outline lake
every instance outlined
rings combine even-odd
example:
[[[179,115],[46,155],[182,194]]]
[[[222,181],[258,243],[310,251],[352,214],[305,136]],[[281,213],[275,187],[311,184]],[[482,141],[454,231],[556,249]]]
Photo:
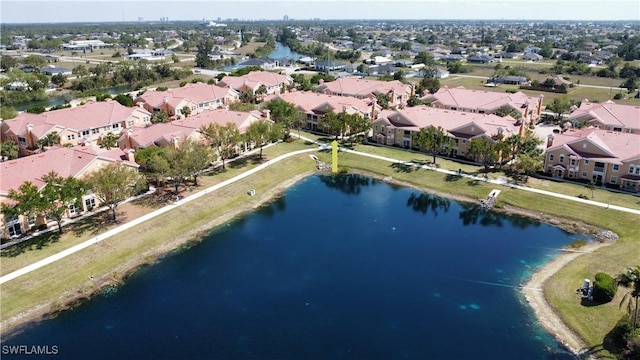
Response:
[[[214,229],[196,246],[169,255],[158,264],[140,269],[120,287],[106,290],[103,294],[51,320],[25,326],[22,332],[4,341],[3,345],[55,345],[63,359],[167,358],[186,359],[571,359],[575,358],[539,325],[517,288],[540,266],[560,254],[558,249],[579,237],[530,219],[483,211],[474,205],[458,202],[355,175],[331,176],[314,175],[299,182],[275,200],[254,212]]]
[[[275,42],[275,49],[266,57],[277,60],[284,59],[289,59],[295,61],[307,55],[300,54],[291,50],[288,46],[283,44],[279,42]],[[241,66],[242,61],[246,60],[242,60],[239,64],[227,65],[218,70],[225,71],[231,71],[238,70]]]

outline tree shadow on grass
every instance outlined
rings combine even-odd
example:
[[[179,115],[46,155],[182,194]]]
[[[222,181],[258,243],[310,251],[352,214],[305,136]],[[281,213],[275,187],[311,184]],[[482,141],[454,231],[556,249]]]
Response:
[[[113,222],[110,219],[111,213],[111,209],[106,211],[95,215],[76,222],[66,228],[71,232],[77,237],[83,236],[86,232],[87,233],[92,236],[98,235],[100,233],[106,230],[107,226]]]
[[[417,169],[414,166],[408,165],[404,163],[394,163],[390,165],[396,172],[401,173],[410,173]]]
[[[43,234],[17,244],[2,250],[0,254],[0,257],[15,257],[28,251],[40,250],[49,245],[58,241],[60,237],[57,232]]]
[[[247,165],[248,161],[249,161],[248,157],[244,157],[236,159],[232,162],[230,162],[226,163],[226,167],[232,169],[236,169],[241,168]],[[221,167],[220,166],[220,171],[223,171]]]
[[[445,177],[445,181],[448,182],[456,182],[462,179],[462,177],[458,175],[448,174]]]
[[[471,180],[467,181],[467,185],[472,186],[476,186],[481,184],[482,182],[482,181],[475,179],[469,179]]]

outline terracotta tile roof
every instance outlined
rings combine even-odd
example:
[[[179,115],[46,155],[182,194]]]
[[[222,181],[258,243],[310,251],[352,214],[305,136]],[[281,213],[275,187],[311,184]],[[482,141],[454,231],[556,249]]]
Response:
[[[502,129],[505,136],[509,136],[517,133],[518,129],[513,118],[509,117],[501,117],[491,114],[482,114],[461,112],[434,108],[426,106],[417,106],[403,109],[392,113],[386,116],[387,122],[395,126],[417,131],[421,128],[429,126],[440,127],[450,132],[454,132],[463,127],[473,124],[484,131],[476,133],[479,135],[483,133],[490,136],[498,135],[498,129]]]
[[[411,86],[396,80],[387,82],[388,81],[371,80],[352,78],[340,78],[330,82],[326,82],[318,86],[318,91],[326,93],[340,94],[346,96],[366,97],[373,96],[377,94],[384,94],[389,93],[392,91],[399,95],[408,95],[411,91]]]
[[[262,84],[268,87],[277,86],[283,84],[291,84],[293,81],[290,76],[278,74],[273,72],[261,71],[254,71],[245,75],[236,77],[232,76],[226,76],[221,79],[220,83],[223,87],[226,86],[238,90],[242,88],[245,84],[252,89],[256,89]]]
[[[156,108],[160,108],[163,102],[164,102],[166,98],[170,105],[175,108],[184,98],[199,104],[222,99],[231,94],[232,96],[236,95],[235,90],[198,82],[199,83],[191,83],[181,87],[169,89],[165,91],[147,91],[136,99],[136,101],[143,101]]]
[[[578,109],[572,112],[569,116],[570,119],[575,120],[582,118],[595,119],[599,120],[601,123],[615,127],[619,127],[633,129],[640,129],[640,106],[627,105],[617,104],[610,100],[602,103],[592,103],[588,101],[583,101]]]
[[[640,158],[640,135],[614,131],[604,130],[593,128],[588,128],[584,129],[569,129],[563,133],[553,134],[553,144],[547,150],[547,151],[562,147],[583,157],[607,159],[609,162],[616,161],[620,162]],[[604,157],[602,155],[586,154],[582,152],[582,148],[577,145],[586,139],[612,156]]]
[[[17,189],[24,181],[29,181],[40,188],[45,185],[41,178],[48,173],[54,171],[63,177],[71,176],[76,177],[84,175],[83,170],[93,162],[99,159],[110,162],[120,161],[121,157],[116,155],[123,152],[117,149],[99,154],[87,147],[77,146],[72,148],[60,147],[35,155],[25,157],[0,163],[0,177],[2,180],[0,183],[0,194],[7,194],[10,189]],[[137,164],[124,161],[126,164],[137,167]]]
[[[181,139],[188,137],[194,133],[194,129],[169,123],[159,123],[143,128],[133,128],[124,133],[120,138],[121,144],[124,139],[126,145],[126,137],[131,136],[132,145],[136,145],[140,147],[159,146],[171,144],[172,139],[176,138]]]
[[[203,125],[205,126],[212,123],[216,123],[220,125],[225,125],[228,123],[233,123],[237,126],[241,133],[244,133],[247,127],[252,123],[261,119],[260,113],[254,112],[245,112],[233,111],[225,109],[216,109],[214,110],[206,110],[201,113],[193,115],[183,119],[174,121],[171,123],[174,125],[192,129],[200,129]]]
[[[264,100],[269,101],[273,99],[278,98],[296,105],[298,108],[307,113],[311,113],[315,109],[324,104],[326,104],[333,108],[335,112],[341,112],[344,106],[355,108],[366,113],[370,113],[371,107],[371,100],[367,99],[359,99],[354,97],[331,95],[319,93],[300,91],[296,91],[283,94],[277,94]]]
[[[122,122],[138,110],[147,113],[146,110],[135,107],[131,108],[122,105],[116,101],[109,100],[104,102],[90,102],[84,105],[76,107],[45,112],[40,114],[30,114],[25,112],[21,113],[14,119],[10,121],[6,121],[4,124],[17,134],[22,135],[26,133],[28,123],[33,125],[33,133],[39,137],[53,130],[57,127],[59,132],[63,129],[68,128],[75,131],[92,128],[100,127]]]
[[[443,86],[434,94],[428,94],[421,99],[428,101],[436,102],[448,107],[455,107],[469,109],[484,110],[488,112],[494,111],[504,106],[511,106],[522,114],[527,104],[530,104],[530,110],[534,109],[539,100],[537,97],[531,97],[521,92],[511,93],[502,92],[467,89],[463,87],[450,88]]]

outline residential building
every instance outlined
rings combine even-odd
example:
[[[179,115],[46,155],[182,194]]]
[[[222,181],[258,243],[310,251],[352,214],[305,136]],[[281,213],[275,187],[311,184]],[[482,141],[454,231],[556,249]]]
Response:
[[[98,153],[90,147],[81,146],[69,147],[57,147],[36,155],[3,162],[0,163],[0,203],[8,205],[14,204],[12,200],[7,197],[11,189],[17,190],[24,182],[29,181],[41,190],[45,184],[43,177],[52,171],[64,178],[71,177],[82,179],[89,174],[103,166],[115,163],[120,163],[136,171],[138,167],[133,158],[133,153],[124,153],[119,149],[115,149]],[[0,213],[0,238],[8,238],[19,237],[30,230],[47,223],[45,216],[35,214],[29,215],[22,215],[6,219]],[[66,217],[72,217],[93,209],[100,205],[99,200],[89,191],[82,198],[79,207],[73,206],[67,212]]]
[[[150,124],[151,114],[142,107],[126,107],[114,100],[108,100],[103,102],[90,102],[81,106],[44,112],[40,114],[20,113],[16,118],[9,120],[3,120],[0,126],[2,141],[13,140],[20,148],[20,155],[25,156],[39,152],[37,144],[38,140],[43,139],[46,135],[55,131],[60,138],[60,145],[99,145],[102,136],[110,132],[118,135],[124,129],[136,126],[145,126]]]
[[[373,99],[380,94],[386,94],[390,95],[389,107],[396,107],[405,104],[413,93],[414,90],[412,85],[406,84],[396,80],[392,81],[388,81],[370,80],[354,78],[341,78],[334,81],[320,84],[317,88],[318,92],[331,95],[344,96],[350,96],[362,99]]]
[[[293,84],[293,80],[290,76],[266,71],[254,71],[245,75],[239,76],[224,76],[217,84],[217,86],[233,89],[239,93],[242,93],[249,90],[253,91],[255,93],[263,84],[267,90],[266,95],[285,92],[287,88]]]
[[[543,95],[536,97],[529,96],[521,92],[510,93],[468,89],[461,87],[450,88],[446,86],[442,86],[435,94],[428,94],[421,99],[428,102],[435,108],[483,114],[491,114],[504,107],[509,107],[516,111],[528,122],[535,120],[540,116],[543,106]]]
[[[617,104],[610,100],[600,103],[592,103],[586,98],[580,105],[580,106],[569,114],[569,121],[571,121],[574,127],[578,127],[587,125],[602,129],[636,134],[640,134],[640,106]]]
[[[152,113],[163,111],[171,118],[178,119],[184,116],[183,111],[185,107],[189,108],[190,114],[194,114],[199,113],[207,109],[216,109],[239,100],[239,95],[235,90],[198,82],[189,84],[182,87],[169,89],[164,91],[147,91],[135,99],[134,103],[140,105]]]
[[[313,131],[319,131],[323,130],[319,126],[319,119],[325,114],[329,112],[339,113],[343,111],[351,114],[357,113],[364,117],[375,118],[382,109],[372,100],[367,98],[363,99],[353,97],[332,95],[310,92],[297,91],[288,93],[276,95],[267,99],[267,101],[277,98],[296,105],[304,120],[306,129]]]
[[[432,126],[437,127],[442,127],[455,144],[449,151],[448,156],[457,156],[468,157],[467,149],[470,141],[475,138],[484,137],[494,138],[499,135],[506,137],[519,133],[521,124],[509,116],[502,117],[492,114],[471,113],[441,109],[425,106],[406,107],[394,112],[383,113],[372,122],[373,134],[372,140],[380,144],[390,145],[410,149],[416,147],[412,140],[412,133],[419,132],[421,128]]]
[[[549,135],[547,143],[544,165],[545,172],[556,178],[561,178],[585,181],[592,181],[597,185],[605,185],[632,192],[640,192],[640,135],[592,128],[584,129],[570,129],[562,133]]]

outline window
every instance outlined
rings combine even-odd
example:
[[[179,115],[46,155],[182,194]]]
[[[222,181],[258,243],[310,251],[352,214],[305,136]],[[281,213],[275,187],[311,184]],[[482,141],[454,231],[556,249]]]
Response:
[[[587,177],[587,173],[586,172],[582,172],[582,176],[583,178]]]
[[[571,158],[570,160],[570,164],[573,165],[577,164],[576,163],[576,159],[575,158]]]
[[[75,204],[70,204],[68,208],[69,212],[70,215],[74,215],[77,214],[77,208]]]
[[[148,122],[150,121],[150,117],[148,116],[144,116],[143,119],[144,122]]]
[[[91,209],[95,208],[95,198],[91,197],[86,199],[85,200],[85,204],[88,211],[93,210]]]
[[[584,159],[584,164],[587,165],[590,163],[589,159]]]
[[[89,136],[90,131],[88,130],[83,130],[81,133],[83,137],[85,136]]]
[[[7,225],[7,229],[10,237],[17,237],[21,235],[22,235],[22,231],[19,219],[19,217],[14,215],[15,216],[13,216],[6,220]]]
[[[100,129],[99,128],[95,128],[91,130],[92,134],[98,134],[100,133]]]
[[[19,222],[17,222],[7,225],[8,232],[10,237],[20,237],[18,236],[22,235],[22,230]]]
[[[614,131],[618,132],[622,132],[622,128],[618,127],[614,127],[613,130]]]
[[[612,176],[610,179],[610,183],[613,184],[617,184],[617,178],[616,176]]]
[[[560,163],[564,163],[564,155],[560,155],[559,157],[559,161]]]
[[[18,144],[22,146],[26,146],[27,145],[26,140],[26,138],[22,137],[19,136],[18,139]]]
[[[620,165],[618,164],[614,164],[613,167],[613,171],[619,171]]]
[[[28,224],[30,228],[34,226],[35,226],[36,222],[36,217],[34,216],[30,216],[28,219]]]
[[[71,134],[67,135],[67,140],[71,140],[75,139],[75,134]]]
[[[549,154],[549,161],[554,161],[555,156],[553,155],[555,154]]]
[[[133,120],[129,120],[127,123],[128,125],[128,127],[132,127],[134,125],[134,121]]]
[[[115,130],[120,128],[120,124],[118,123],[114,124],[113,124],[112,128]]]

